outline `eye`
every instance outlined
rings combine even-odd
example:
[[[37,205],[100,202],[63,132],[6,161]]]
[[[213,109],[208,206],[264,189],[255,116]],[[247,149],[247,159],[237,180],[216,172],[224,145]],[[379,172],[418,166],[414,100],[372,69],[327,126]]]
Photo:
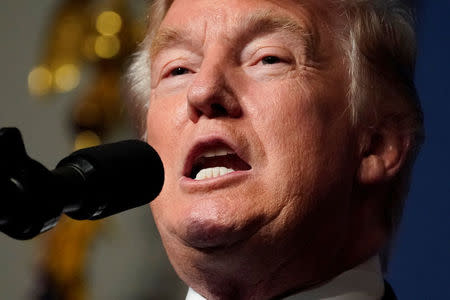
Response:
[[[177,76],[186,74],[190,72],[191,71],[186,68],[181,67],[177,67],[170,71],[168,75],[171,76]]]
[[[279,57],[275,56],[267,56],[263,58],[262,59],[261,61],[263,65],[274,64],[282,62],[282,61]]]

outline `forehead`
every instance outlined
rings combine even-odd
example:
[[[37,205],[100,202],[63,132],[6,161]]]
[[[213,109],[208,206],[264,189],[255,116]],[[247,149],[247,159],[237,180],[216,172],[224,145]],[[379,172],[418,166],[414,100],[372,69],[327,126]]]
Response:
[[[175,0],[171,6],[160,27],[181,25],[181,27],[188,26],[192,27],[201,22],[206,22],[224,25],[238,25],[242,20],[250,17],[256,14],[266,14],[285,15],[305,23],[309,22],[328,23],[330,18],[337,15],[334,11],[332,1],[328,0],[225,0]]]
[[[322,45],[329,50],[333,45],[332,36],[334,35],[331,28],[335,28],[337,13],[332,0],[202,0],[175,0],[153,36],[151,46],[151,57],[154,58],[164,49],[178,45],[182,42],[188,44],[194,39],[198,42],[203,43],[208,39],[227,39],[235,41],[237,36],[245,36],[249,37],[275,30],[290,31],[301,37],[307,46],[308,50],[314,52],[319,51]]]

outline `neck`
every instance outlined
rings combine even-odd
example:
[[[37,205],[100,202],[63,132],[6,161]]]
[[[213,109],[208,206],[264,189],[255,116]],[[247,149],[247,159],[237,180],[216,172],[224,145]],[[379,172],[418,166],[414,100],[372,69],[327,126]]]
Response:
[[[370,300],[381,299],[384,292],[384,284],[382,276],[379,258],[376,256],[350,270],[346,271],[327,281],[323,282],[305,290],[293,290],[282,294],[272,299],[300,300],[318,299],[337,300]],[[234,295],[233,299],[267,299],[272,298],[267,295],[256,295],[254,294],[244,298]],[[188,293],[187,300],[205,300],[191,288]],[[215,299],[217,298],[209,296],[208,299]]]
[[[316,285],[329,280],[363,261],[353,261],[353,264],[343,265],[344,257],[339,257],[343,252],[330,253],[329,248],[316,249],[313,254],[308,247],[304,249],[296,249],[275,264],[272,260],[270,265],[254,255],[245,262],[241,261],[234,262],[232,255],[223,254],[229,259],[223,260],[216,254],[212,256],[211,269],[205,269],[205,258],[201,259],[202,267],[191,270],[182,277],[190,286],[208,299],[270,299],[290,291],[299,291],[308,289]],[[300,261],[298,257],[310,257]],[[224,265],[219,265],[222,261],[226,261]],[[274,254],[268,257],[275,257]]]

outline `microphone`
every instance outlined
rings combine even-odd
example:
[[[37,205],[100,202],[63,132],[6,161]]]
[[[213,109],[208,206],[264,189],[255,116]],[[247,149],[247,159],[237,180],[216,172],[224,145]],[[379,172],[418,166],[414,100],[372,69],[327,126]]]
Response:
[[[49,171],[44,166],[28,157],[19,131],[15,128],[1,128],[0,136],[0,231],[16,239],[29,239],[54,227],[63,213],[74,219],[81,220],[95,220],[107,217],[148,203],[160,194],[164,181],[164,171],[162,162],[156,151],[146,143],[138,140],[129,140],[83,149],[73,153],[59,162],[54,170]]]

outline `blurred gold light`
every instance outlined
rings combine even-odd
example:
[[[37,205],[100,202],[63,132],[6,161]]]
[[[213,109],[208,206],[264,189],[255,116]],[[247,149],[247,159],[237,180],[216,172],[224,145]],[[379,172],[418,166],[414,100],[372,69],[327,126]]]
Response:
[[[42,96],[48,94],[51,88],[52,84],[52,74],[49,69],[43,66],[34,67],[30,72],[28,76],[28,86],[30,94],[36,96]]]
[[[122,25],[122,19],[120,15],[113,11],[104,11],[97,17],[96,24],[96,28],[99,33],[103,35],[109,36],[117,34],[121,29]]]
[[[99,36],[96,38],[95,45],[95,52],[98,57],[107,59],[115,56],[119,53],[120,47],[120,43],[119,39],[115,36]]]
[[[75,138],[74,151],[82,149],[99,145],[101,143],[101,139],[100,138],[97,134],[92,131],[87,130],[87,131],[80,132]]]
[[[72,64],[64,64],[58,68],[55,72],[55,86],[58,91],[63,92],[67,92],[72,90],[76,88],[80,81],[80,72],[78,67]]]

